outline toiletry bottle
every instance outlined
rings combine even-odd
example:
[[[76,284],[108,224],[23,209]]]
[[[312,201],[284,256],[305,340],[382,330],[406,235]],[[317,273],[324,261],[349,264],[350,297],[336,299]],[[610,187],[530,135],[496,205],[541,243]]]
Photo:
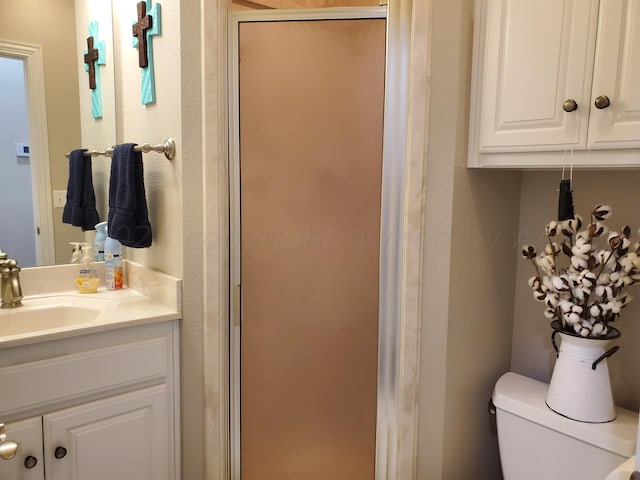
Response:
[[[88,243],[83,243],[81,247],[82,249],[82,265],[79,271],[79,275],[76,279],[76,284],[80,293],[96,293],[99,282],[99,278],[96,269],[94,268],[93,261],[92,248]]]
[[[123,274],[121,254],[121,245],[119,241],[108,236],[107,237],[104,244],[105,270],[105,282],[107,290],[121,289],[123,286]]]
[[[82,254],[81,247],[83,243],[84,242],[70,242],[70,243],[73,247],[72,255],[70,260],[70,264],[71,263],[77,264],[82,263]]]
[[[95,225],[96,233],[94,240],[94,253],[95,261],[104,261],[104,246],[105,240],[107,236],[107,221],[101,222]]]

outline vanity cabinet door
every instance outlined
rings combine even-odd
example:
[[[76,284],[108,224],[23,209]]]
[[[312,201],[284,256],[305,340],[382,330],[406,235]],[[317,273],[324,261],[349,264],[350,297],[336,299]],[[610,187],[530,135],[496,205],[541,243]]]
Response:
[[[42,429],[42,417],[38,416],[15,422],[6,424],[6,431],[8,440],[15,442],[19,444],[17,452],[13,459],[9,460],[0,459],[0,480],[44,480],[43,442]]]
[[[620,148],[640,148],[640,47],[640,0],[600,0],[598,33],[590,108],[588,148],[593,149]]]
[[[173,480],[169,460],[173,454],[170,448],[169,435],[168,387],[163,384],[54,412],[43,416],[43,424],[45,451],[45,465],[48,480]]]

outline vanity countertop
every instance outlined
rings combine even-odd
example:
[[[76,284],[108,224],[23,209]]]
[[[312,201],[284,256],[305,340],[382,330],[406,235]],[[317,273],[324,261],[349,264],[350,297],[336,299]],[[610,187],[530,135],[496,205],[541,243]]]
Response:
[[[102,285],[96,294],[82,294],[74,290],[56,290],[54,285],[68,285],[74,277],[77,266],[43,267],[25,270],[23,288],[24,298],[22,307],[10,309],[0,309],[0,349],[42,342],[120,328],[165,321],[181,319],[181,280],[131,262],[125,262],[125,271],[128,287],[117,290],[106,290]]]

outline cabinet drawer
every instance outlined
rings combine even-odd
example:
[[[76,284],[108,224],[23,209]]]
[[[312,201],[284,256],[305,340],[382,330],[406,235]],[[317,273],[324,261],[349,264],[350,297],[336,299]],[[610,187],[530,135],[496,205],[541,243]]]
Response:
[[[167,336],[147,340],[54,357],[44,360],[23,363],[0,368],[0,383],[3,393],[0,402],[0,413],[7,415],[56,402],[62,402],[97,393],[101,393],[144,382],[165,379],[169,373],[170,344]]]

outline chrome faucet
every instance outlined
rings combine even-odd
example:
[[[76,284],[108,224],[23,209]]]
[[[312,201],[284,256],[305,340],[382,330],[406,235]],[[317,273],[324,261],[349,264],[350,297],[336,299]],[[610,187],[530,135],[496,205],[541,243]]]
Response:
[[[6,253],[0,251],[0,308],[13,308],[22,306],[22,299],[23,297],[21,287],[19,274],[21,270],[17,265],[16,260],[8,259]]]

